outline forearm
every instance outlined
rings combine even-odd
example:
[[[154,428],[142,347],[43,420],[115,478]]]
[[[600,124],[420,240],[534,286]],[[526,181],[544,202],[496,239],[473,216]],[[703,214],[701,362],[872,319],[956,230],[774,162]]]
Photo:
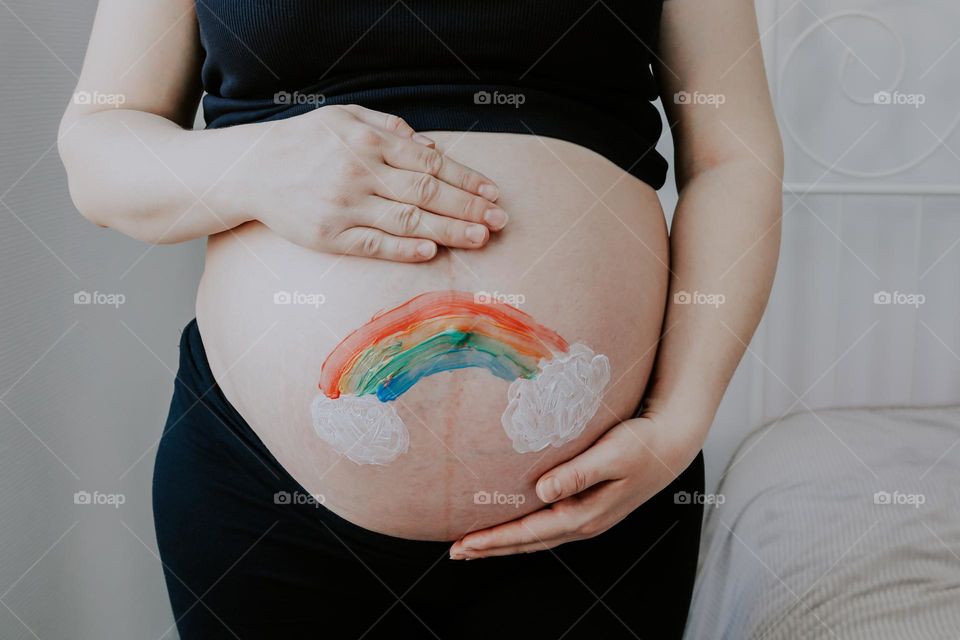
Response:
[[[209,235],[237,226],[253,217],[242,207],[243,199],[236,189],[243,183],[230,173],[235,163],[251,151],[259,134],[244,127],[212,131],[189,131],[162,117],[146,112],[116,109],[84,114],[67,113],[61,127],[59,142],[60,152],[68,175],[71,195],[76,206],[85,217],[99,225],[112,228],[132,237],[151,243],[175,243]]]
[[[663,333],[646,401],[647,412],[675,429],[686,430],[695,443],[702,444],[728,384],[762,316],[770,292],[779,252],[781,202],[780,160],[775,153],[768,163],[752,157],[720,163],[693,176],[682,188],[671,231],[671,277]]]

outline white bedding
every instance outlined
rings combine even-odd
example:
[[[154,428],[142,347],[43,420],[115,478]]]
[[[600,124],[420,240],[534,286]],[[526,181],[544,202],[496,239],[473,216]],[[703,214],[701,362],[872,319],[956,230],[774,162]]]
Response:
[[[960,640],[960,407],[827,410],[793,415],[756,432],[742,444],[718,490],[722,504],[708,508],[698,579],[686,635],[686,639],[774,640],[819,638],[879,640]]]

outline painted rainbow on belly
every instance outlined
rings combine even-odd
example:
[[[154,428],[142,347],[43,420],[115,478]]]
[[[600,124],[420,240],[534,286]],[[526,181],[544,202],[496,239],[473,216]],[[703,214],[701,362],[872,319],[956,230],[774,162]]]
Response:
[[[530,379],[537,374],[539,361],[566,352],[569,346],[559,334],[533,321],[532,317],[507,304],[495,302],[478,302],[474,293],[461,291],[437,291],[419,295],[402,305],[378,314],[369,322],[346,337],[328,356],[322,367],[320,389],[328,398],[335,399],[344,394],[359,396],[374,394],[382,402],[394,400],[423,378],[440,372],[470,367],[482,367],[503,380]]]
[[[395,400],[422,379],[440,372],[479,366],[510,383],[501,422],[517,453],[537,452],[548,446],[562,446],[582,434],[599,407],[600,399],[610,377],[610,360],[581,343],[568,344],[561,336],[512,306],[462,291],[428,292],[379,314],[341,341],[328,356],[321,367],[320,390],[309,407],[315,432],[335,451],[359,464],[387,464],[408,450],[410,434],[397,410]]]

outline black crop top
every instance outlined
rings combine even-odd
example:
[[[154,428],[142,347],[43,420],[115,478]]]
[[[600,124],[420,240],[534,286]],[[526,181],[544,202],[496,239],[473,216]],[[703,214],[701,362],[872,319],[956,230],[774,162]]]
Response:
[[[202,71],[204,115],[209,128],[272,120],[298,115],[325,104],[358,104],[404,118],[415,130],[483,131],[534,134],[566,140],[594,150],[656,189],[663,185],[667,163],[654,148],[662,131],[661,117],[652,102],[658,93],[650,65],[657,42],[662,0],[361,0],[347,1],[302,0],[196,0],[204,59]]]

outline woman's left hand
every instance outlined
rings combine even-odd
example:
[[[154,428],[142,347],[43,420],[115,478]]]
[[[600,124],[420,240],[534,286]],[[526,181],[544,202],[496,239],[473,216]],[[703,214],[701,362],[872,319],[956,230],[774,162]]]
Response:
[[[703,438],[677,426],[673,429],[659,422],[661,418],[641,417],[623,422],[612,428],[581,454],[543,474],[536,485],[537,494],[548,506],[516,520],[467,534],[450,548],[451,559],[470,559],[542,551],[567,542],[591,538],[611,528],[639,506],[670,484],[694,460],[702,445]]]

